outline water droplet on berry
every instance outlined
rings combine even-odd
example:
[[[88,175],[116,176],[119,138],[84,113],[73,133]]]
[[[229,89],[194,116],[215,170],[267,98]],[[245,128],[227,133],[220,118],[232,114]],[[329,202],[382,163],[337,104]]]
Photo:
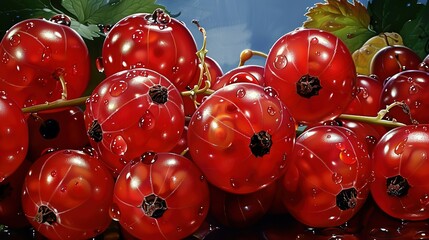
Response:
[[[111,96],[116,97],[120,96],[120,95],[126,91],[128,87],[128,83],[122,80],[121,80],[113,83],[110,87],[110,88],[109,92]]]
[[[95,64],[97,69],[100,73],[104,72],[104,68],[103,59],[102,57],[97,57],[95,61]]]
[[[151,112],[147,110],[144,114],[140,119],[139,123],[139,127],[143,128],[144,129],[152,129],[154,126],[153,121],[154,117]]]
[[[343,177],[340,173],[336,173],[336,172],[332,174],[332,179],[335,184],[339,184],[342,182],[343,178]]]
[[[415,85],[411,85],[409,88],[409,94],[414,94],[418,93],[418,89]]]
[[[370,173],[370,175],[368,179],[368,182],[371,183],[375,181],[375,172],[372,170]]]
[[[120,221],[121,215],[120,209],[119,208],[117,204],[116,203],[112,203],[112,206],[110,208],[109,214],[112,219],[112,220],[116,221]]]
[[[47,61],[49,61],[52,55],[52,52],[50,47],[45,47],[42,54],[41,58],[42,62]]]
[[[76,64],[75,63],[72,67],[72,74],[75,75],[78,73],[78,69]]]
[[[176,66],[175,66],[173,67],[172,68],[172,73],[175,74],[179,72],[180,67]]]
[[[236,180],[232,178],[231,177],[230,182],[231,186],[234,188],[238,188],[238,184]]]
[[[26,25],[27,30],[28,30],[34,27],[34,22],[27,22]]]
[[[246,94],[246,90],[242,88],[241,88],[237,90],[236,94],[237,98],[243,98]]]
[[[322,54],[318,51],[315,52],[317,56],[320,56]]]
[[[60,189],[60,191],[64,193],[65,191],[66,193],[67,187],[66,186],[62,186]]]
[[[267,113],[271,116],[274,116],[276,114],[276,110],[272,107],[270,105],[267,109]]]
[[[369,135],[371,136],[366,136],[365,141],[366,139],[367,144],[371,145],[375,145],[377,141],[377,139],[373,136]]]
[[[356,161],[356,157],[354,156],[353,155],[351,151],[346,149],[345,149],[341,151],[340,152],[339,157],[344,163],[349,164],[354,164]]]
[[[278,95],[277,91],[273,88],[271,87],[266,87],[265,86],[264,91],[268,96],[273,97],[277,97]]]
[[[132,39],[137,42],[142,42],[144,38],[144,32],[142,30],[139,30],[135,31],[132,35]]]
[[[400,239],[401,237],[400,231],[398,231],[394,228],[386,227],[382,227],[378,228],[374,228],[369,231],[369,235],[371,238],[372,239]]]
[[[300,157],[304,156],[305,152],[305,149],[301,148],[302,149],[299,149],[297,153],[299,157],[300,155]]]
[[[127,144],[124,138],[120,135],[117,135],[113,140],[111,144],[111,151],[116,154],[120,156],[124,155],[127,150]]]
[[[198,215],[201,216],[203,216],[205,211],[205,207],[204,206],[200,206],[198,211]]]
[[[414,105],[416,109],[420,107],[421,106],[421,102],[420,101],[416,101],[415,100]]]
[[[15,47],[19,45],[21,41],[21,38],[20,34],[17,33],[17,34],[12,35],[9,39],[9,43],[11,47]]]
[[[367,89],[367,88],[362,87],[360,88],[359,89],[359,90],[363,99],[367,99],[369,97],[369,93]]]
[[[310,41],[311,44],[318,44],[319,42],[318,38],[317,37],[313,37]]]
[[[429,196],[428,194],[424,194],[419,200],[419,204],[420,203],[422,207],[426,207],[429,203]]]
[[[395,148],[394,150],[395,154],[399,155],[402,154],[406,146],[406,144],[408,140],[408,138],[406,138],[399,143],[398,144]]]
[[[415,234],[413,238],[414,239],[421,239],[419,240],[425,239],[429,239],[429,232],[424,230],[422,231],[420,231]]]
[[[6,178],[7,177],[4,176],[0,177],[0,183],[4,181]]]
[[[104,100],[103,101],[104,105],[108,105],[109,103],[110,102],[106,99]]]
[[[312,197],[315,198],[316,198],[317,193],[317,189],[313,188],[312,189]]]
[[[1,62],[5,64],[7,64],[8,63],[10,59],[7,53],[5,53],[7,52],[3,53]]]
[[[288,63],[287,57],[283,55],[277,55],[274,61],[274,67],[278,69],[282,69],[286,67]]]
[[[52,170],[50,175],[53,177],[55,177],[57,175],[57,171],[55,170],[53,170],[53,172]]]

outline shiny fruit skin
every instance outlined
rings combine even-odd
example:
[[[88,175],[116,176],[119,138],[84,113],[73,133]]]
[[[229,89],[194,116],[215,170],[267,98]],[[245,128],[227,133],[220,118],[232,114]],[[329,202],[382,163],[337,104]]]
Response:
[[[294,145],[295,133],[295,122],[285,105],[278,99],[275,91],[269,87],[265,88],[252,83],[234,83],[226,86],[218,90],[205,100],[192,117],[188,127],[188,145],[193,160],[203,172],[211,184],[225,191],[238,194],[244,194],[254,192],[279,178],[284,172],[285,165]]]
[[[24,107],[49,102],[60,99],[62,96],[63,90],[58,77],[62,75],[67,85],[67,98],[70,99],[80,97],[87,88],[90,77],[90,59],[87,47],[81,36],[74,30],[68,26],[59,24],[43,19],[28,19],[20,22],[10,28],[3,38],[0,44],[0,87],[4,90],[15,100],[20,107]]]
[[[331,120],[340,115],[347,106],[352,100],[355,89],[356,75],[355,66],[351,54],[344,43],[337,37],[330,33],[325,31],[314,29],[298,29],[284,35],[277,40],[271,48],[265,66],[265,84],[274,88],[278,93],[280,98],[288,108],[297,122],[308,123],[307,124]]]
[[[144,67],[158,72],[163,75],[168,79],[180,90],[185,90],[185,88],[192,79],[197,71],[198,62],[196,53],[198,48],[192,35],[185,25],[161,10],[155,10],[153,14],[147,13],[137,13],[126,17],[116,23],[111,29],[105,39],[102,50],[102,54],[104,73],[108,76],[123,70]]]

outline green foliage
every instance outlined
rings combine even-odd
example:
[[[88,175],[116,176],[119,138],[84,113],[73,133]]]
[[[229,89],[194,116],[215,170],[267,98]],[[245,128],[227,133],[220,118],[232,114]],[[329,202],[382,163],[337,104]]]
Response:
[[[0,33],[2,37],[5,31],[21,20],[32,18],[49,18],[56,14],[65,14],[72,18],[72,23],[71,27],[74,29],[83,37],[91,40],[96,37],[103,36],[98,27],[99,24],[106,25],[112,25],[121,19],[131,14],[143,12],[152,12],[157,8],[165,9],[163,6],[156,4],[156,0],[115,0],[111,1],[105,0],[15,0],[11,1],[7,0],[2,0],[0,3],[0,14],[7,17],[0,18]]]
[[[315,28],[327,31],[332,33],[338,37],[347,45],[348,49],[352,52],[361,47],[368,39],[376,34],[369,29],[370,19],[366,7],[362,5],[359,1],[355,0],[352,3],[346,0],[325,0],[325,2],[316,4],[306,12],[307,19],[303,25],[306,28]]]
[[[429,3],[416,14],[414,19],[409,21],[404,24],[400,32],[400,33],[403,38],[404,44],[415,51],[422,59],[429,54]]]

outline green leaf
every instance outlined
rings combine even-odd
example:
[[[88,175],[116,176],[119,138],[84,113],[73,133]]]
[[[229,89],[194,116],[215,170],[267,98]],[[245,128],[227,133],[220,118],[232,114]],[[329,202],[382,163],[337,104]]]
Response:
[[[79,33],[82,37],[87,39],[92,40],[97,37],[98,37],[105,35],[101,33],[99,28],[97,25],[91,24],[86,25],[79,22],[73,19],[72,20],[70,27]]]
[[[325,0],[325,3],[317,3],[306,12],[307,20],[303,23],[303,27],[308,28],[315,28],[327,31],[332,33],[341,39],[347,46],[350,52],[353,52],[358,49],[371,37],[375,35],[375,33],[369,29],[370,18],[368,13],[366,7],[356,0],[351,3],[346,0]]]
[[[403,37],[404,44],[410,48],[418,54],[422,59],[429,54],[429,4],[427,4],[417,13],[415,19],[409,21],[404,24],[399,34]]]
[[[123,18],[127,16],[135,13],[146,12],[153,12],[156,8],[160,8],[164,9],[164,7],[160,5],[155,3],[157,0],[118,0],[114,1],[98,0],[63,0],[62,4],[64,8],[75,16],[79,22],[86,24],[86,23],[93,24],[114,24]]]
[[[420,12],[424,5],[418,2],[418,0],[372,0],[368,2],[368,12],[371,18],[371,25],[374,31],[378,33],[389,32],[400,32],[406,22],[412,20],[416,17],[416,13]]]

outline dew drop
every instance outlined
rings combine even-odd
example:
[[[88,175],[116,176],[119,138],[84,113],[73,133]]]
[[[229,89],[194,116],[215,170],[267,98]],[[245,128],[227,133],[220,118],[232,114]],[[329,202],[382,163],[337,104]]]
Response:
[[[205,207],[204,206],[200,206],[198,211],[198,215],[201,216],[203,216],[205,211]]]
[[[331,135],[329,134],[325,137],[328,139],[332,138],[331,137]]]
[[[319,42],[318,38],[317,37],[313,37],[310,41],[311,44],[318,44]]]
[[[5,53],[7,52],[3,53],[1,61],[3,64],[7,64],[8,63],[10,59],[7,53]]]
[[[288,63],[287,57],[283,55],[277,55],[275,58],[274,63],[274,67],[278,69],[282,69],[286,67]]]
[[[110,217],[115,221],[120,221],[121,215],[121,213],[117,204],[116,203],[112,203],[112,205],[109,212]]]
[[[178,227],[176,228],[177,232],[181,232],[182,230],[182,228],[180,227]]]
[[[299,157],[300,155],[300,157],[304,156],[305,152],[306,151],[302,148],[303,149],[299,149],[297,153]]]
[[[265,86],[264,91],[268,96],[273,97],[277,97],[278,95],[277,91],[273,88],[271,87],[266,87]]]
[[[270,105],[267,109],[267,113],[271,116],[274,116],[276,114],[276,110],[272,107]]]
[[[416,109],[420,107],[421,106],[421,102],[420,101],[416,101],[415,100],[414,105]]]
[[[336,173],[336,172],[332,174],[332,179],[335,184],[339,184],[343,181],[343,177],[340,173]]]
[[[363,99],[367,99],[369,97],[369,93],[367,89],[368,88],[365,88],[361,87],[360,90],[361,95]]]
[[[54,171],[51,171],[50,175],[53,177],[55,177],[57,175],[57,171],[56,170],[52,170]]]
[[[409,88],[409,94],[414,94],[418,93],[418,89],[415,85],[411,85]]]
[[[110,102],[106,99],[104,100],[103,101],[104,105],[108,105],[109,103]]]
[[[28,30],[34,27],[34,23],[32,22],[27,22],[26,25],[27,30]]]
[[[428,194],[424,194],[419,200],[419,202],[423,208],[424,207],[427,206],[429,203],[429,196]]]
[[[78,71],[79,72],[76,64],[75,63],[72,67],[72,74],[76,75],[77,73],[78,75]]]
[[[104,68],[103,59],[102,57],[97,57],[95,61],[95,64],[97,69],[100,73],[104,72]]]
[[[150,152],[147,152],[143,153],[140,157],[140,162],[142,162],[142,163],[150,165],[155,163],[157,161],[158,157],[158,155],[156,153],[152,152],[148,151]]]
[[[111,96],[116,97],[120,96],[120,95],[126,91],[128,87],[128,83],[122,80],[121,80],[113,83],[110,87],[110,88],[109,92]]]
[[[4,176],[0,177],[0,183],[4,181],[6,178],[7,177]]]
[[[241,88],[237,90],[236,94],[237,98],[243,98],[246,94],[246,93],[245,89]]]
[[[231,177],[230,182],[231,186],[234,188],[238,188],[238,184],[236,180],[232,178]]]
[[[395,154],[399,155],[403,153],[406,146],[406,144],[408,140],[408,138],[405,138],[405,139],[398,143],[399,144],[395,147],[394,152]]]
[[[350,150],[345,149],[341,151],[340,152],[339,157],[344,163],[349,164],[354,164],[356,161],[356,157],[354,156],[353,155]]]
[[[60,189],[60,191],[64,193],[65,191],[66,193],[67,187],[66,186],[62,186]]]
[[[148,110],[147,110],[140,119],[139,123],[139,127],[143,128],[148,130],[153,128],[154,126],[153,121],[154,117],[150,111]]]
[[[322,54],[318,51],[315,52],[317,56],[320,56]]]
[[[51,59],[52,53],[51,48],[49,47],[45,47],[42,54],[41,59],[42,62],[49,61]]]
[[[429,239],[429,232],[424,230],[422,231],[420,231],[415,234],[413,238],[414,239],[418,239],[420,240],[425,239]]]
[[[200,112],[196,112],[196,120],[201,120],[202,118],[202,116]]]
[[[175,66],[173,67],[172,68],[172,73],[175,74],[179,72],[180,67],[176,66]]]
[[[17,34],[12,35],[9,39],[9,43],[11,47],[15,47],[19,45],[21,42],[21,38],[20,34],[17,33]]]
[[[111,144],[111,151],[115,154],[120,155],[118,156],[123,156],[127,150],[127,144],[124,138],[120,135],[117,135],[113,140]]]
[[[316,198],[317,193],[317,189],[313,188],[312,189],[312,197],[315,198]]]
[[[142,42],[144,38],[144,32],[142,30],[138,30],[132,34],[132,39],[137,42]]]

